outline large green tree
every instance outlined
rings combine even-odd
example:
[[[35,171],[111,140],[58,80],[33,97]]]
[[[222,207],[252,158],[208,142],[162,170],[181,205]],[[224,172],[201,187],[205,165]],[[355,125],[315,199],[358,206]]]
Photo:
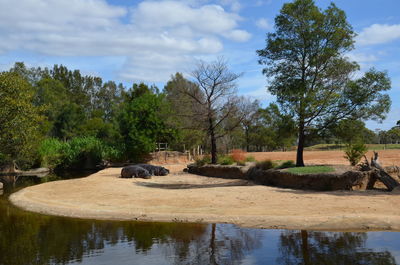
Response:
[[[164,107],[164,95],[158,91],[155,87],[149,87],[144,84],[134,84],[132,88],[124,94],[124,100],[121,106],[119,113],[116,118],[119,129],[121,146],[122,144],[127,159],[136,161],[140,161],[149,153],[155,150],[156,142],[169,142],[174,138],[176,133],[174,129],[167,126],[164,117],[165,110]]]
[[[43,119],[40,108],[36,107],[33,103],[34,99],[34,89],[28,82],[17,73],[4,72],[0,74],[0,155],[2,155],[4,162],[10,162],[14,160],[20,160],[24,161],[31,160],[36,148],[37,141],[40,137],[38,128]]]
[[[360,68],[357,64],[348,60],[345,55],[353,48],[355,34],[351,26],[347,21],[345,13],[332,3],[324,10],[317,7],[313,0],[297,0],[284,4],[279,14],[275,19],[275,32],[267,34],[266,47],[257,51],[260,64],[266,65],[262,72],[272,80],[268,86],[269,92],[276,96],[278,102],[283,109],[295,117],[298,129],[297,166],[304,166],[303,155],[304,145],[308,130],[313,129],[323,130],[336,121],[350,117],[357,118],[382,119],[390,107],[390,98],[380,92],[390,89],[390,81],[385,73],[372,69],[361,78],[357,80],[351,80],[351,76]]]

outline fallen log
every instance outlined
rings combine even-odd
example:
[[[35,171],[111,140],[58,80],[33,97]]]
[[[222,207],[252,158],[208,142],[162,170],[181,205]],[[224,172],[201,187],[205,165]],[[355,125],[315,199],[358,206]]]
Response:
[[[390,176],[380,164],[378,161],[379,156],[377,152],[374,151],[374,155],[371,159],[371,160],[370,164],[365,156],[364,157],[366,161],[361,165],[361,170],[374,170],[374,175],[373,173],[368,184],[367,189],[369,189],[373,188],[374,184],[375,184],[376,180],[380,180],[387,188],[390,192],[391,191],[400,185],[394,178]]]

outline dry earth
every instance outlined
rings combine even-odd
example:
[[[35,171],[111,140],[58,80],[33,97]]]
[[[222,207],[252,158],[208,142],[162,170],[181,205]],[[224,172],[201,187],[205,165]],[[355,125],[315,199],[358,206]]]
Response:
[[[10,200],[16,205],[24,209],[46,214],[84,218],[120,220],[165,221],[219,223],[233,223],[244,227],[324,230],[400,230],[400,195],[378,191],[356,192],[321,192],[301,191],[263,186],[240,180],[210,178],[190,174],[182,173],[183,165],[165,165],[173,173],[168,176],[145,179],[124,179],[118,178],[121,168],[109,168],[85,178],[52,182],[26,188],[11,195]]]
[[[304,151],[304,160],[306,164],[319,164],[348,165],[348,161],[343,157],[344,155],[343,151]],[[276,160],[296,160],[296,151],[290,151],[288,152],[260,152],[248,153],[248,155],[253,155],[258,161],[267,159]],[[380,163],[384,166],[391,166],[396,165],[400,166],[400,149],[394,149],[392,150],[382,150],[378,151],[379,155],[379,159]],[[370,150],[367,154],[368,160],[374,154]]]

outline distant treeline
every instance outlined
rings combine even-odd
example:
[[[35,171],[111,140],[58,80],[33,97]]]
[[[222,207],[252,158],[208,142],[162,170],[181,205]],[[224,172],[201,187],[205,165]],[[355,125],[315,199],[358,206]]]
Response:
[[[84,75],[78,70],[71,70],[61,65],[56,65],[52,68],[27,68],[22,62],[18,62],[9,71],[0,73],[0,160],[3,165],[15,161],[20,167],[44,166],[54,168],[79,168],[87,164],[96,164],[102,160],[121,161],[141,161],[156,148],[156,143],[167,143],[170,149],[182,151],[202,145],[208,151],[210,147],[209,129],[205,121],[207,110],[197,101],[207,96],[201,92],[198,84],[185,78],[179,73],[175,74],[162,89],[142,83],[135,83],[130,87],[110,81],[105,82],[99,77]],[[275,103],[263,108],[258,101],[235,96],[240,100],[229,101],[229,109],[224,105],[218,113],[216,108],[213,115],[221,117],[215,129],[218,151],[223,153],[235,148],[241,148],[248,151],[261,151],[284,150],[296,144],[297,135],[295,122],[291,116],[282,112]],[[350,142],[360,138],[367,143],[400,143],[399,127],[395,127],[389,131],[376,133],[367,129],[361,121],[344,120],[324,131],[312,133],[307,137],[307,144]],[[188,90],[192,93],[181,93]],[[197,95],[195,99],[189,95]]]

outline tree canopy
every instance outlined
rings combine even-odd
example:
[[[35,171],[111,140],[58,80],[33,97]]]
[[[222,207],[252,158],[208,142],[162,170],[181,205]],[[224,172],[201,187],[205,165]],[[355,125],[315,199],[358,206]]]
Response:
[[[383,93],[391,88],[390,81],[386,73],[371,69],[358,79],[351,79],[359,68],[357,63],[349,61],[345,54],[353,49],[355,33],[346,18],[345,12],[338,8],[332,2],[324,11],[317,7],[313,0],[296,0],[289,3],[284,4],[279,14],[275,19],[275,32],[267,34],[266,47],[257,51],[260,64],[266,65],[262,72],[272,80],[268,86],[268,91],[277,97],[277,101],[283,110],[295,118],[298,131],[297,166],[304,166],[303,155],[304,144],[308,132],[313,129],[323,130],[333,123],[345,118],[362,119],[383,119],[390,108],[390,97]]]
[[[16,73],[4,72],[0,74],[0,152],[3,162],[10,162],[18,159],[26,161],[30,159],[34,156],[35,147],[40,139],[39,127],[45,118],[41,115],[42,109],[32,104],[34,100],[34,89],[28,82]]]

